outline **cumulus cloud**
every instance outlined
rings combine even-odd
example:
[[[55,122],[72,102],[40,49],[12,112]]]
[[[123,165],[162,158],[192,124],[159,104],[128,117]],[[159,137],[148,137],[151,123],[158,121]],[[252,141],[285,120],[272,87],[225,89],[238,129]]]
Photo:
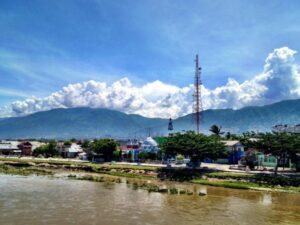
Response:
[[[233,79],[229,78],[227,84],[221,87],[219,87],[213,90],[206,90],[204,100],[206,100],[206,107],[211,108],[239,108],[244,106],[269,104],[275,102],[286,99],[296,98],[300,98],[300,74],[298,66],[295,62],[295,58],[294,56],[297,52],[286,47],[276,49],[266,57],[264,68],[262,73],[255,76],[253,79],[244,81],[243,83],[239,83]]]
[[[131,113],[138,114],[149,117],[178,117],[192,112],[192,103],[193,85],[183,87],[179,87],[158,81],[151,82],[141,86],[136,86],[126,77],[109,85],[104,82],[99,82],[92,80],[81,83],[71,84],[45,98],[29,98],[23,101],[17,101],[8,106],[4,107],[0,110],[0,117],[9,116],[18,116],[56,108],[86,107],[115,109],[127,113]],[[240,83],[233,79],[229,78],[226,85],[213,89],[209,89],[202,85],[203,95],[203,105],[205,109],[212,108],[239,108],[251,105],[260,105],[267,104],[285,99],[296,98],[300,98],[300,75],[299,70],[294,57],[297,52],[286,47],[275,49],[266,59],[262,73],[255,76],[251,79]]]

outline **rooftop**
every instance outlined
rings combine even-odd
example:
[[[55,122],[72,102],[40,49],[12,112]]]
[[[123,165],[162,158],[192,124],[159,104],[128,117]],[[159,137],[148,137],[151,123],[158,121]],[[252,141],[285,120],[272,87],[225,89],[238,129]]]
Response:
[[[239,144],[241,144],[240,141],[236,140],[230,140],[226,141],[222,141],[225,145],[226,146],[228,147],[233,146]]]

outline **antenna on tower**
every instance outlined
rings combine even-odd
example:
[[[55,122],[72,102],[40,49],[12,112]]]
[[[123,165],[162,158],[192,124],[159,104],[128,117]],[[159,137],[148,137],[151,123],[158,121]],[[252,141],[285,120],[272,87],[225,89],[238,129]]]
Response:
[[[199,60],[198,55],[197,53],[195,60],[195,72],[194,89],[194,93],[193,98],[194,96],[194,114],[196,127],[196,131],[199,135],[200,131],[201,113],[202,109],[201,94],[201,68],[199,65]]]

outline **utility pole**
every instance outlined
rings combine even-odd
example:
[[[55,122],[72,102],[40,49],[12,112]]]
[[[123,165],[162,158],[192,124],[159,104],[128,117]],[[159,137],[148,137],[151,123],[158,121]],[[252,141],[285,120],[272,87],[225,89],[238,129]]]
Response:
[[[194,90],[194,96],[193,94],[194,100],[194,118],[196,126],[196,131],[199,135],[200,131],[201,113],[202,109],[201,92],[201,83],[202,85],[201,78],[201,68],[199,65],[199,60],[198,55],[197,53],[195,60],[195,71]]]

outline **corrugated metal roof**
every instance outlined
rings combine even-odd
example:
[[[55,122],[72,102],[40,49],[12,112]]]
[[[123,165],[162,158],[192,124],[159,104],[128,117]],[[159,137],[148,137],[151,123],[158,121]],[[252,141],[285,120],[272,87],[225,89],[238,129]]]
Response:
[[[82,148],[78,144],[72,143],[72,145],[68,148],[66,150],[71,153],[83,152]]]
[[[18,146],[20,143],[21,142],[15,141],[1,141],[0,144],[0,149],[3,150],[14,150],[19,149]]]
[[[230,147],[231,146],[237,145],[238,144],[242,144],[237,140],[231,140],[227,141],[222,141],[225,145],[226,146]]]

